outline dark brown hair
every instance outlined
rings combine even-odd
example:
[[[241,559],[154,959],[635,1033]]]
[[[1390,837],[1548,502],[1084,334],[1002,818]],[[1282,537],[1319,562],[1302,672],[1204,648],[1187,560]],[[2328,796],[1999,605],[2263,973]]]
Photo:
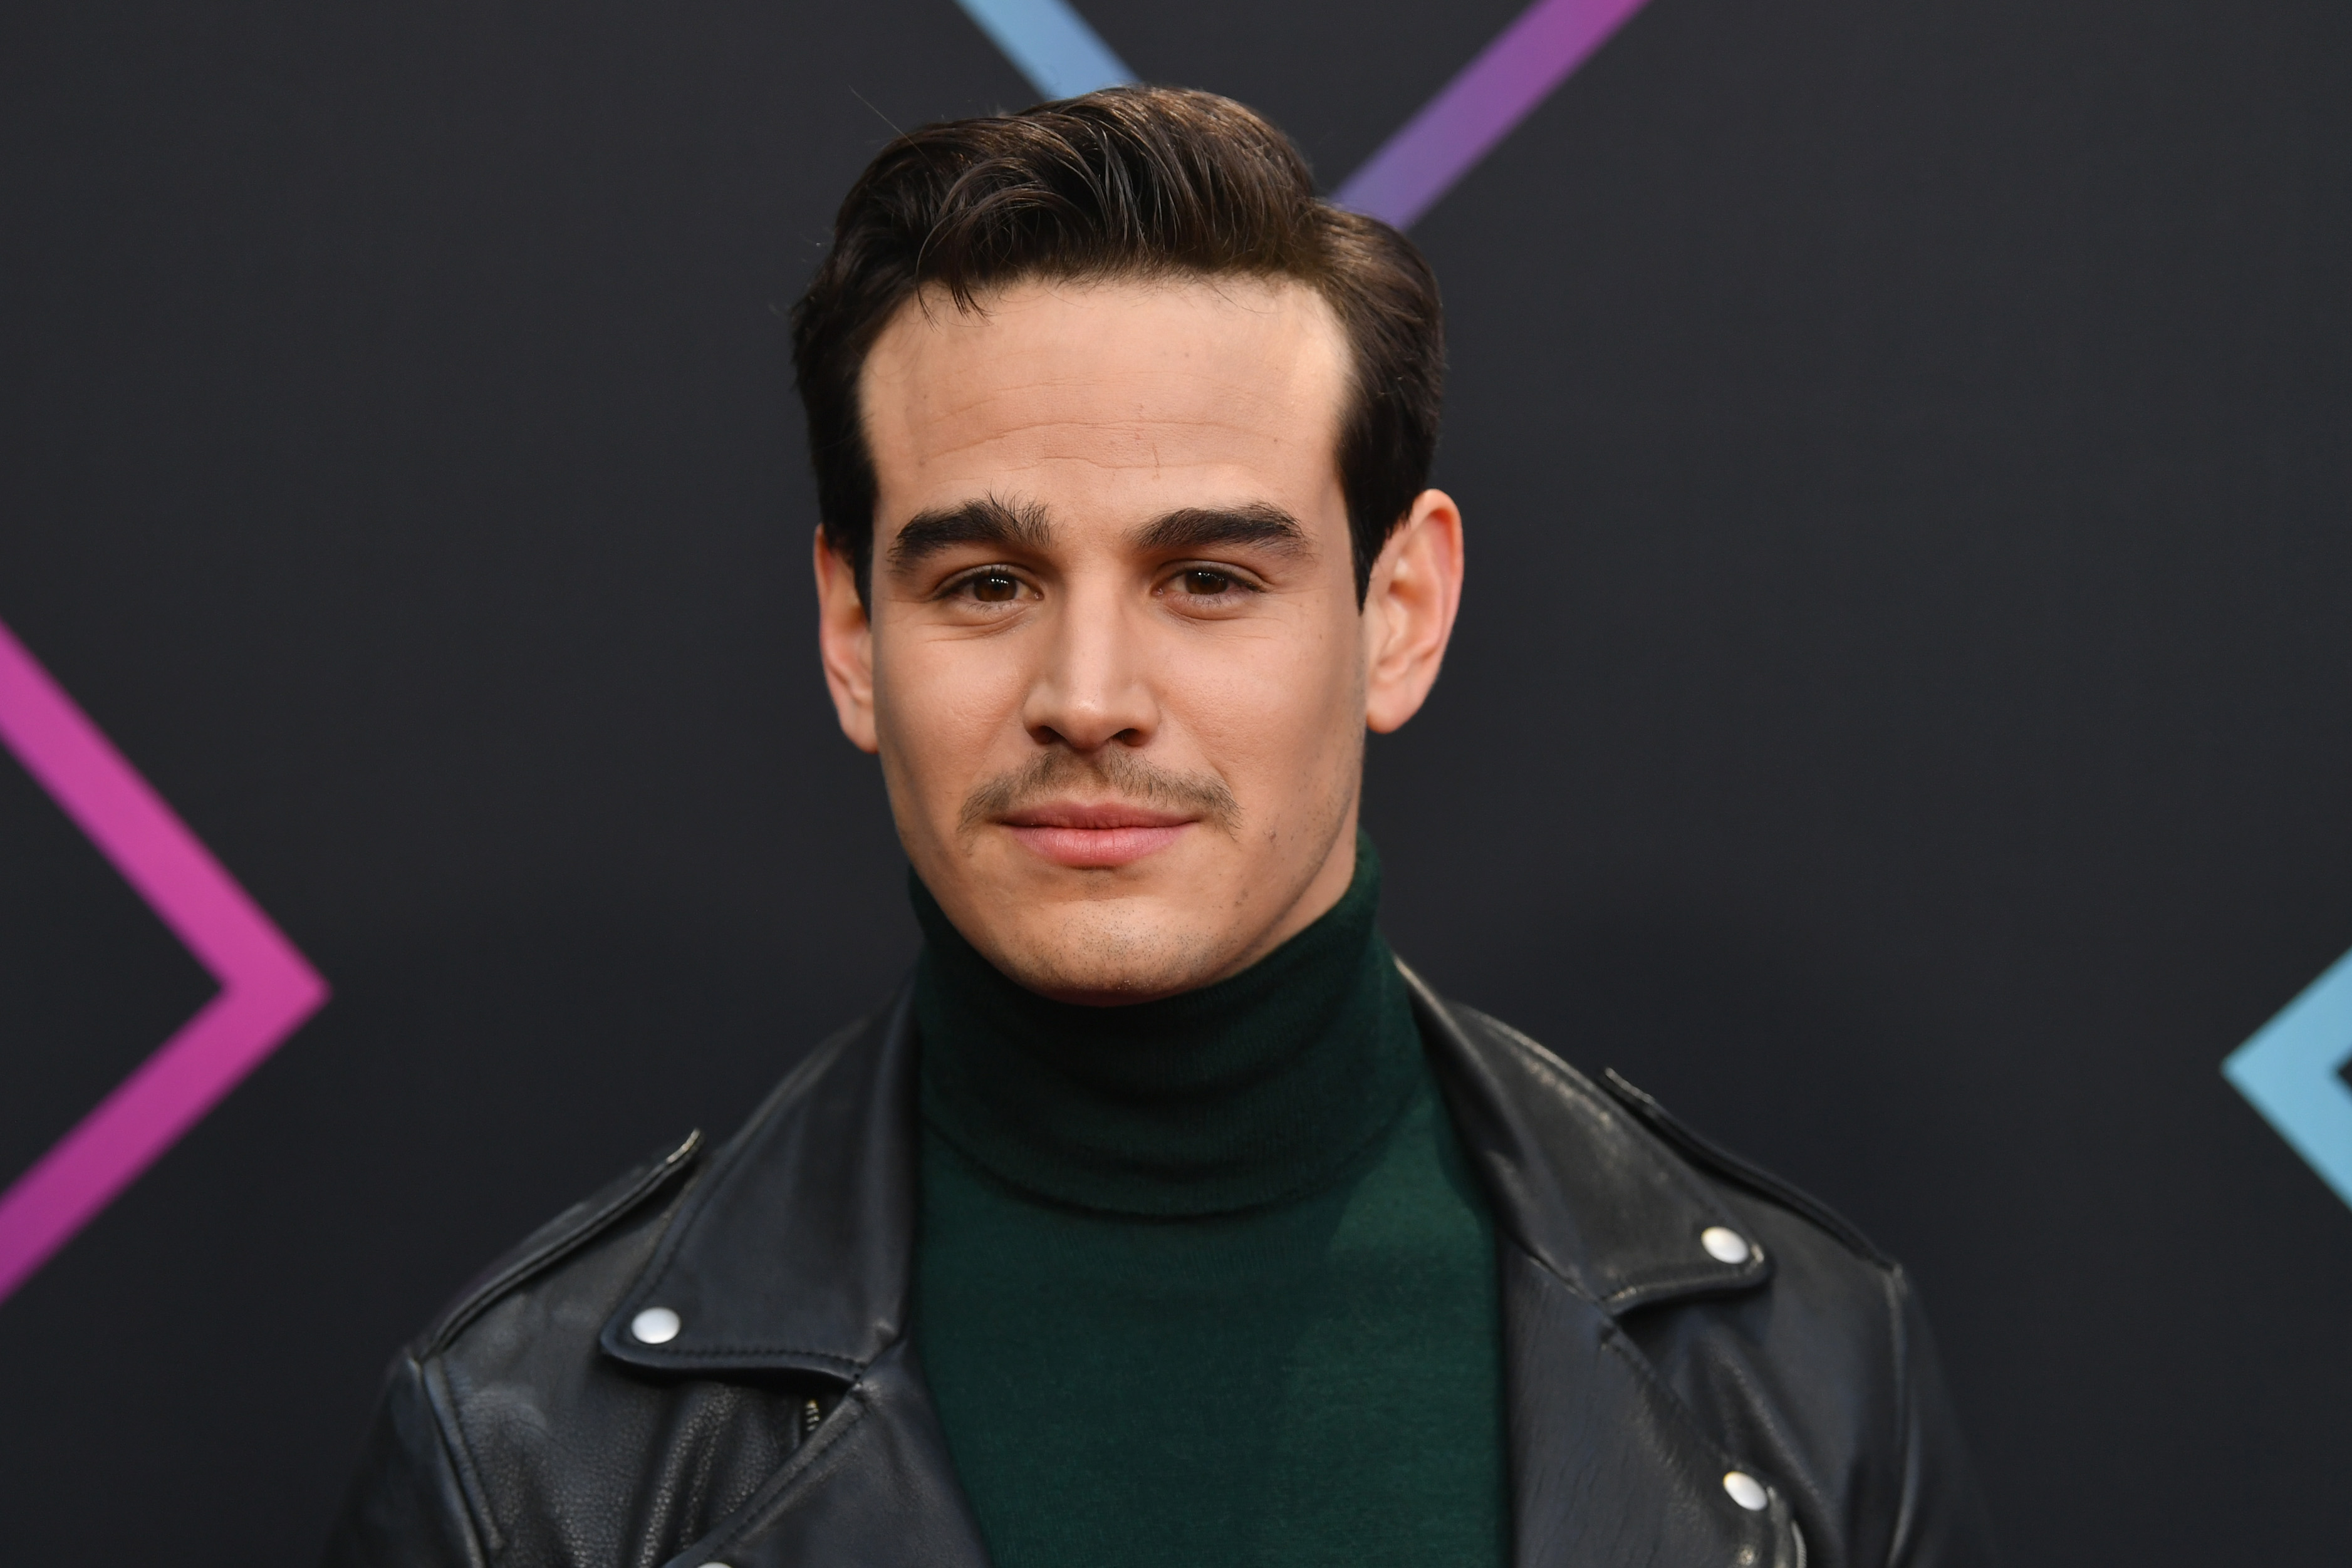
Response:
[[[932,124],[898,138],[878,154],[847,194],[835,220],[833,246],[793,313],[796,380],[806,410],[821,517],[829,542],[856,567],[861,595],[868,594],[876,483],[857,398],[861,368],[875,339],[904,303],[936,284],[962,309],[979,309],[983,290],[1025,279],[1241,274],[1298,280],[1330,305],[1352,348],[1354,381],[1340,423],[1337,459],[1349,514],[1359,600],[1381,547],[1427,482],[1439,425],[1444,360],[1442,317],[1434,277],[1417,249],[1392,226],[1318,199],[1305,159],[1282,133],[1246,107],[1202,91],[1123,86],[1005,115]]]

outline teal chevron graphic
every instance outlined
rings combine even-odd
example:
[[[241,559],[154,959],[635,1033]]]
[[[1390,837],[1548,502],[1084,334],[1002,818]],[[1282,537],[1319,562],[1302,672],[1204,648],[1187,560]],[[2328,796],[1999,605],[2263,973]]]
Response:
[[[1071,97],[1135,80],[1135,75],[1066,0],[958,0],[963,10],[1047,99]]]
[[[2347,1205],[2352,1205],[2352,1090],[2339,1074],[2352,1056],[2352,953],[2347,953],[2222,1062],[2222,1073]]]

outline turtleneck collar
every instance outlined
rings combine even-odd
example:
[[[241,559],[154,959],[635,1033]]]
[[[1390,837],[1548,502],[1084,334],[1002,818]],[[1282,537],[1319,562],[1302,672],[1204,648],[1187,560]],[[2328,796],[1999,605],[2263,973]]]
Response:
[[[1107,1008],[1055,1002],[1018,986],[990,965],[951,925],[919,880],[909,876],[911,899],[927,940],[917,968],[912,1005],[922,1044],[920,1104],[926,1122],[960,1152],[999,1177],[1033,1193],[1084,1208],[1141,1216],[1197,1216],[1260,1207],[1306,1195],[1338,1177],[1396,1121],[1424,1071],[1407,990],[1376,925],[1381,871],[1370,840],[1359,834],[1352,883],[1335,906],[1248,969],[1216,984],[1157,1001]]]

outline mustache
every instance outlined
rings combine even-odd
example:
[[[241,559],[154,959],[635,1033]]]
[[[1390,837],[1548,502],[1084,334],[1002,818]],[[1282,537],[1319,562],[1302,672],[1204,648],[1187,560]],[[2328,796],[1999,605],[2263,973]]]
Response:
[[[1238,802],[1226,784],[1213,776],[1182,773],[1159,767],[1135,752],[1118,747],[1106,747],[1089,756],[1056,745],[1040,752],[1021,768],[983,782],[968,796],[960,814],[960,829],[966,832],[1080,784],[1094,784],[1128,801],[1191,813],[1230,834],[1235,831],[1241,814]]]

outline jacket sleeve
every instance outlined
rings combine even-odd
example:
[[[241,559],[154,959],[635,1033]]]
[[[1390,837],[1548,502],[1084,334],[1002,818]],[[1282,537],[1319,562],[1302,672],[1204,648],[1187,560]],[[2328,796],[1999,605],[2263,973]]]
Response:
[[[1892,1279],[1902,1390],[1903,1444],[1902,1490],[1888,1553],[1889,1568],[1985,1568],[2000,1561],[1990,1523],[1927,1323],[1906,1273],[1897,1267]]]
[[[322,1568],[486,1568],[488,1559],[474,1524],[458,1474],[417,1357],[404,1353],[390,1372],[359,1466],[325,1552]]]

